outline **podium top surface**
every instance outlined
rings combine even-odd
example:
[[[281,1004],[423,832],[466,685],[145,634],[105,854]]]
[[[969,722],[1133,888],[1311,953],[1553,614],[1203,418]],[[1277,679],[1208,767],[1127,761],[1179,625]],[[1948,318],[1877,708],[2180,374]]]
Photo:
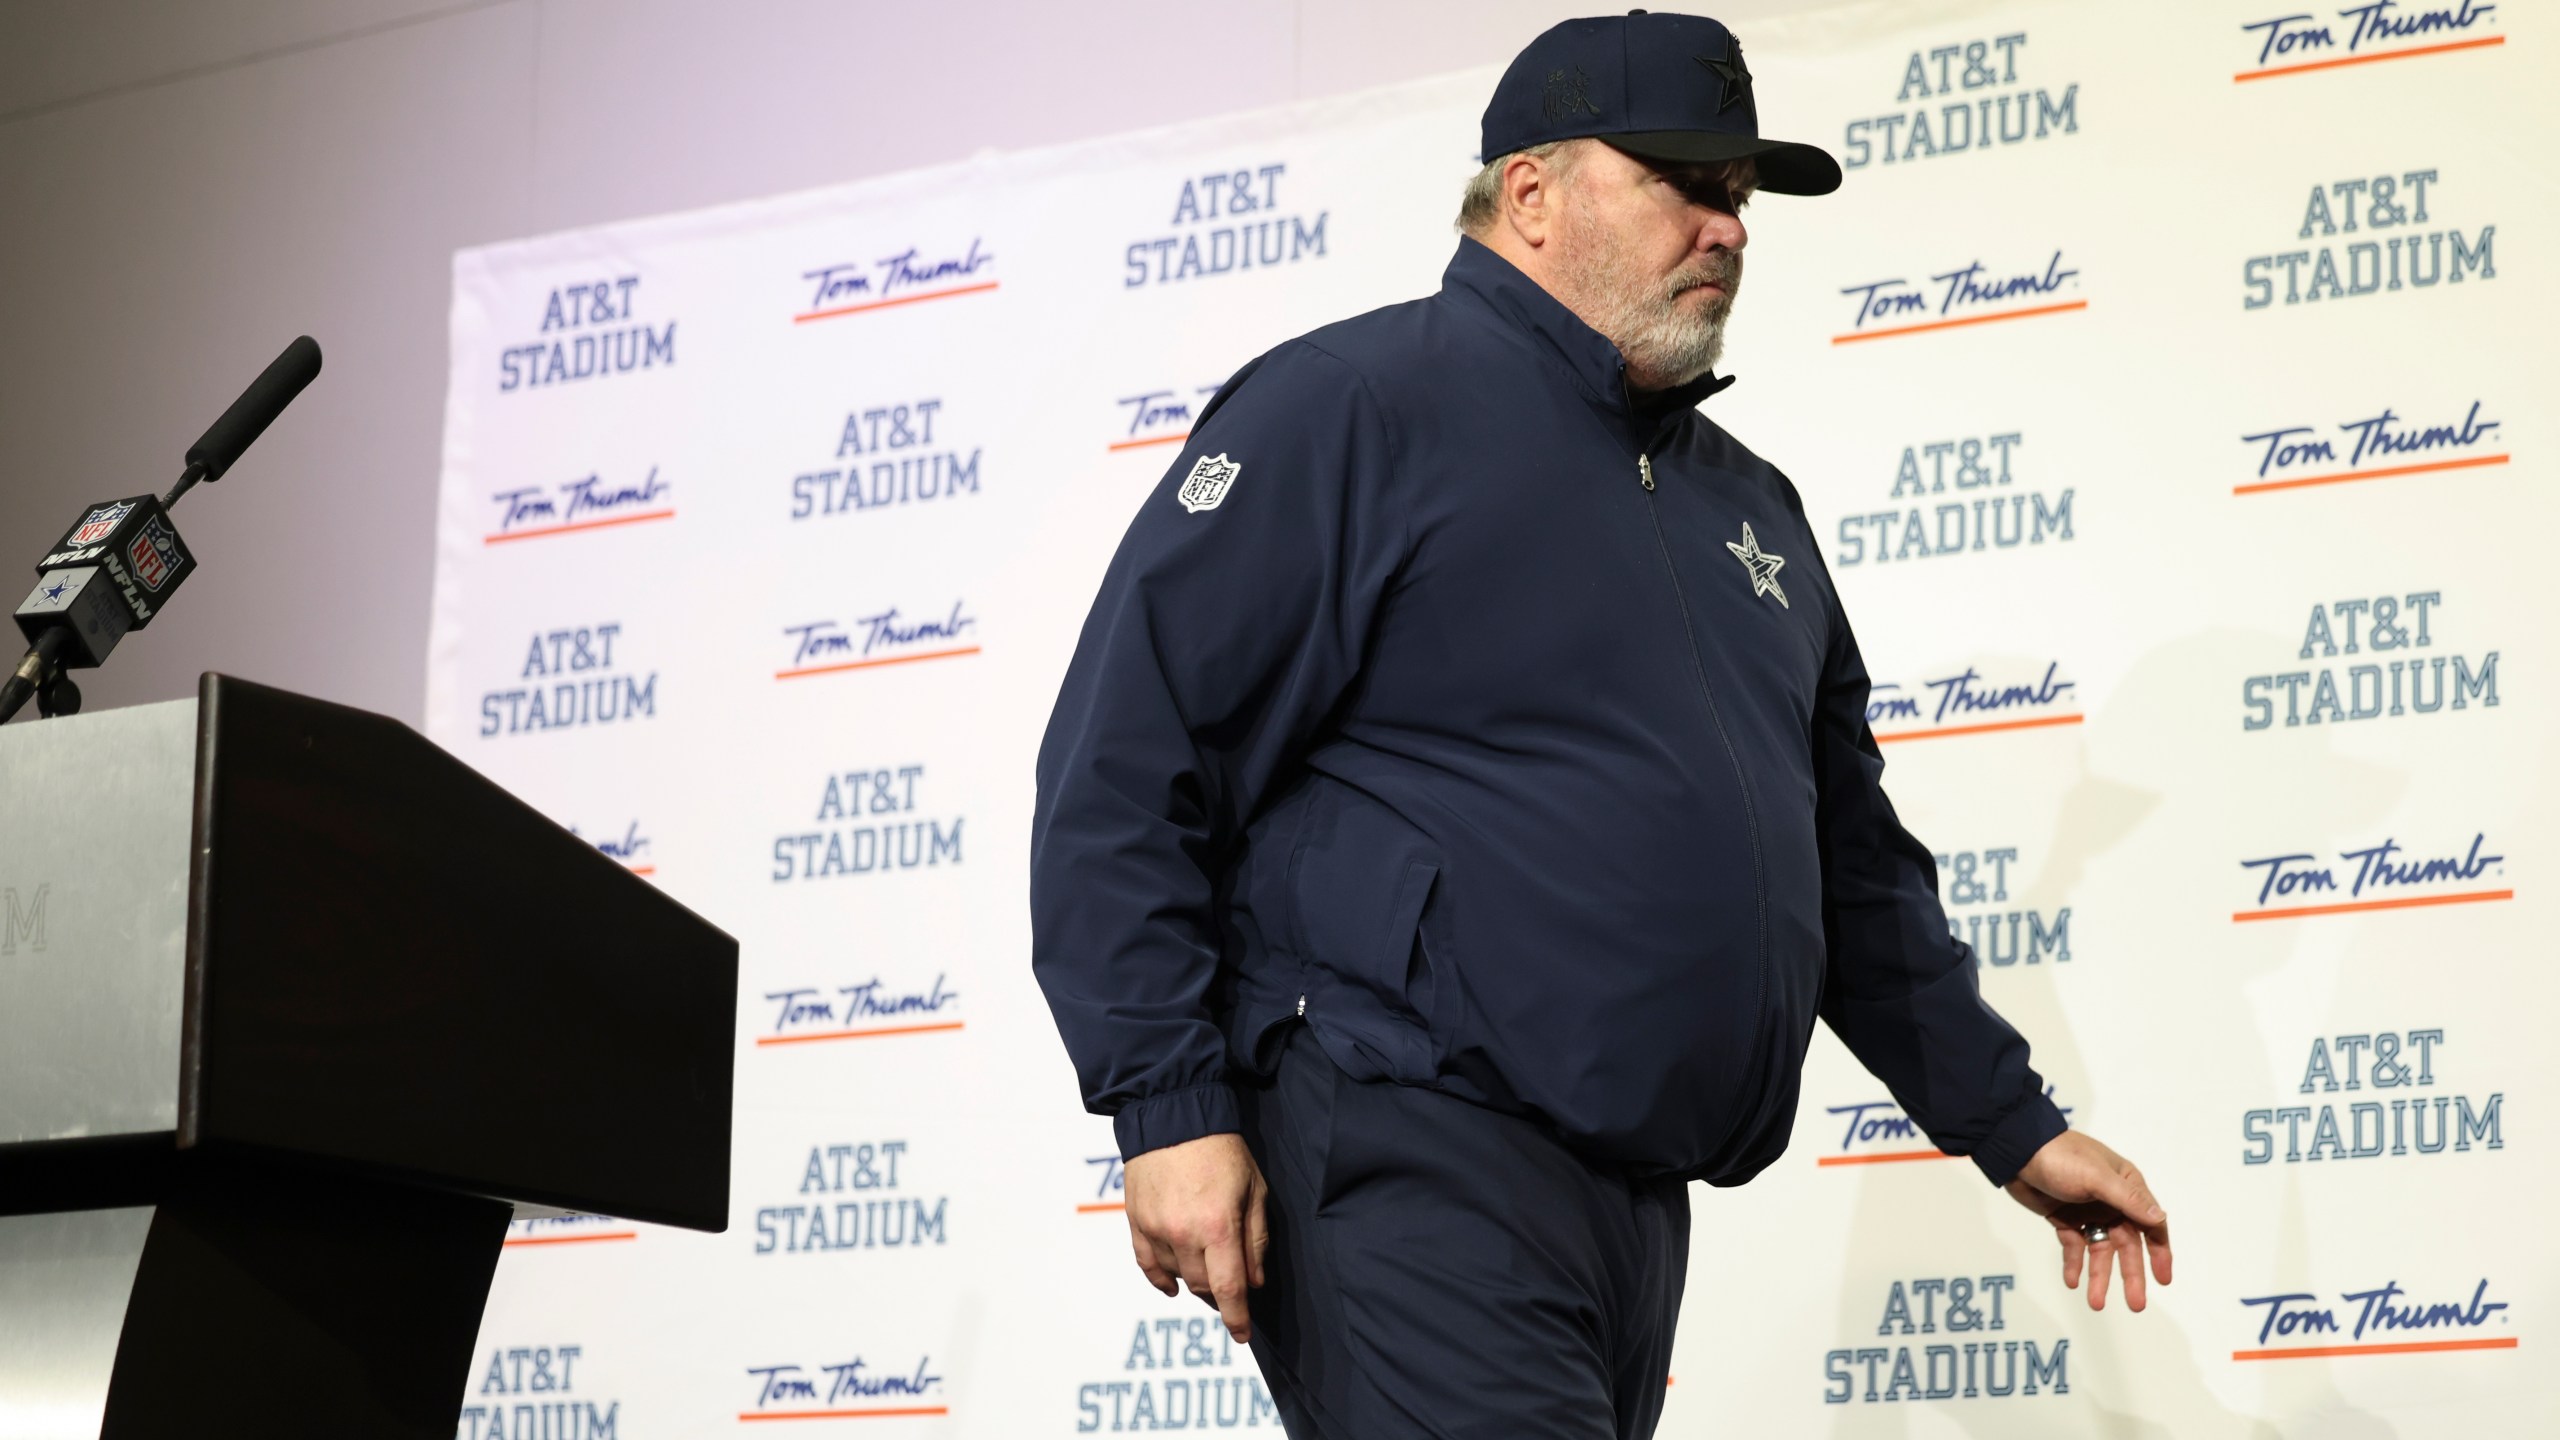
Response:
[[[13,1158],[87,1138],[167,1132],[175,1149],[300,1160],[516,1201],[708,1229],[725,1226],[738,947],[728,936],[405,726],[382,717],[211,674],[194,700],[0,727],[0,940],[0,1155]]]

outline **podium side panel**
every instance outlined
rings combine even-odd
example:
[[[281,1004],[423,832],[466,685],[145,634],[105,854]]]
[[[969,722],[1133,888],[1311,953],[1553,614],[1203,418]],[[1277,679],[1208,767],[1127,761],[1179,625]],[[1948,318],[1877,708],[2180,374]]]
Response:
[[[197,703],[183,701],[0,726],[0,906],[0,1145],[172,1130],[176,1124]]]

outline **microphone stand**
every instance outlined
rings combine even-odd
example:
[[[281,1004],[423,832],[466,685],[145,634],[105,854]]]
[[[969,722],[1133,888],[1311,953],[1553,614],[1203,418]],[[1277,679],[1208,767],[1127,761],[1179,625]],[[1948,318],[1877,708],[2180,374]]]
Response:
[[[32,697],[38,701],[39,715],[46,718],[76,713],[82,703],[79,691],[59,667],[60,652],[70,639],[70,630],[59,627],[45,631],[33,644],[6,681],[0,681],[0,723],[5,723]]]

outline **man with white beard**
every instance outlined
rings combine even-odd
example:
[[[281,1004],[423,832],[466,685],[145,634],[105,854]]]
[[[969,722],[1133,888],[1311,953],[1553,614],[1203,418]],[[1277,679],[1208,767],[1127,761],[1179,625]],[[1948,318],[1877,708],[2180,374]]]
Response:
[[[1792,484],[1693,407],[1729,384],[1711,374],[1741,275],[1751,193],[1827,194],[1841,179],[1818,148],[1762,139],[1741,48],[1715,20],[1641,13],[1560,24],[1531,43],[1498,84],[1440,294],[1314,331],[1255,360],[1221,389],[1124,540],[1093,608],[1041,750],[1032,858],[1034,962],[1092,1109],[1115,1116],[1137,1265],[1167,1295],[1187,1284],[1253,1349],[1291,1436],[1355,1440],[1414,1435],[1590,1440],[1649,1436],[1658,1420],[1686,1266],[1689,1180],[1743,1184],[1785,1148],[1811,1023],[1822,1018],[1932,1137],[2053,1226],[2065,1279],[2100,1309],[2117,1270],[2132,1309],[2171,1271],[2166,1216],[2135,1167],[2062,1121],[2016,1033],[1980,999],[1971,950],[1948,933],[1928,849],[1903,830],[1881,788],[1864,665]]]

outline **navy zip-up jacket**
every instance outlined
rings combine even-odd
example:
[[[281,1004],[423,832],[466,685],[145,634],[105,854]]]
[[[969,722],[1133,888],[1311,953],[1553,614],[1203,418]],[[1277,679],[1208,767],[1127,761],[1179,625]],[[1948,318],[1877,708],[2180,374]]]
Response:
[[[1864,717],[1870,682],[1793,486],[1693,407],[1728,382],[1709,379],[1638,407],[1615,346],[1489,248],[1463,240],[1437,295],[1329,326],[1267,352],[1222,387],[1123,539],[1087,621],[1040,752],[1031,875],[1034,963],[1092,1110],[1113,1116],[1124,1157],[1240,1127],[1232,1085],[1269,1069],[1282,1025],[1301,1017],[1341,1068],[1540,1118],[1593,1161],[1735,1185],[1784,1151],[1813,1020],[1821,1016],[1937,1144],[2003,1183],[2064,1126],[2016,1033],[1979,997],[1973,953],[1947,930],[1929,853],[1901,827],[1879,784],[1883,764]]]

